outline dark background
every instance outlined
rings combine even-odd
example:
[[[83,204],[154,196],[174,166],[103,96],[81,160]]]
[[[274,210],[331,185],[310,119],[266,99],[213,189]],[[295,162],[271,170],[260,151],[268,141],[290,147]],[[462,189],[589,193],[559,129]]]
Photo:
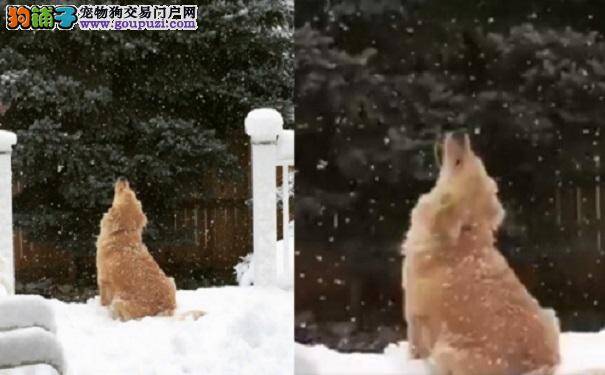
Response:
[[[303,1],[296,3],[296,164],[299,171],[296,186],[296,340],[305,343],[322,343],[339,350],[380,351],[386,344],[406,338],[402,310],[400,245],[408,225],[408,216],[419,195],[431,188],[437,174],[433,153],[433,142],[446,130],[465,129],[471,136],[473,145],[498,183],[507,215],[497,245],[527,287],[543,305],[556,308],[563,330],[586,331],[601,329],[605,324],[605,249],[603,243],[603,120],[605,116],[605,5],[597,1],[448,1],[444,0],[384,1],[357,0],[353,1]]]

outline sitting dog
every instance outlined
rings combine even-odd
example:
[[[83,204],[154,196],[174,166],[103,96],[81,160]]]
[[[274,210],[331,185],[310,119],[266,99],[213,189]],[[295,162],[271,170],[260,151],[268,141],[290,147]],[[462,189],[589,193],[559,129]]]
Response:
[[[427,194],[421,196],[411,215],[411,225],[403,246],[406,257],[403,268],[403,285],[405,292],[405,316],[407,323],[411,356],[415,358],[431,358],[438,374],[453,375],[493,375],[552,374],[560,360],[558,339],[559,335],[558,321],[552,310],[543,310],[518,279],[504,258],[494,246],[494,233],[502,223],[504,211],[497,197],[497,185],[488,175],[481,160],[472,152],[468,136],[447,134],[443,143],[443,160],[436,186]]]
[[[126,320],[158,315],[172,315],[176,307],[176,287],[173,279],[167,277],[155,261],[142,241],[142,233],[147,221],[140,202],[126,180],[120,178],[115,185],[115,193],[112,206],[102,219],[100,235],[97,240],[97,278],[102,306],[108,306],[114,318]]]

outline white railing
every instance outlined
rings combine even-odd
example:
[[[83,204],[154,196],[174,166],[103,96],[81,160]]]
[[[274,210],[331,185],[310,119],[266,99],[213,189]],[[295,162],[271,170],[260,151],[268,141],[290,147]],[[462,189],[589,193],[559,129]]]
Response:
[[[65,373],[65,363],[62,347],[56,336],[56,326],[54,312],[48,301],[39,296],[15,296],[15,283],[13,237],[12,196],[12,177],[11,162],[12,146],[16,144],[17,138],[15,134],[8,131],[0,130],[0,369],[13,368],[29,365],[42,364],[47,364],[55,368],[59,374]]]
[[[293,236],[289,223],[290,167],[294,165],[294,130],[283,130],[283,118],[276,110],[263,108],[251,111],[246,118],[245,123],[246,133],[251,137],[252,162],[253,235],[253,253],[254,281],[255,285],[264,286],[280,284],[284,286],[293,286],[293,246],[291,240]],[[281,190],[283,226],[283,239],[281,243],[281,248],[277,248],[277,193],[278,189],[276,171],[278,166],[282,167],[283,178]]]
[[[17,138],[15,134],[8,131],[0,130],[0,295],[5,293],[11,295],[15,293],[14,255],[13,250],[12,205],[12,179],[11,160],[12,146],[16,144]]]

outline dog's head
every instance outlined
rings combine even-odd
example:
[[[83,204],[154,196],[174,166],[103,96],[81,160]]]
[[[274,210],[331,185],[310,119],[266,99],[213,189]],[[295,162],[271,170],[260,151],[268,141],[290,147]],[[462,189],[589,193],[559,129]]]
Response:
[[[129,184],[126,179],[121,178],[116,181],[114,189],[114,197],[112,206],[107,214],[108,218],[111,222],[114,231],[121,230],[142,230],[147,223],[147,219],[142,209],[141,203],[137,198],[135,192],[131,189]]]
[[[485,231],[495,231],[500,225],[504,216],[504,211],[497,197],[497,186],[495,182],[488,174],[480,158],[473,152],[468,135],[449,133],[445,137],[442,143],[442,162],[440,172],[435,186],[432,191],[421,198],[412,215],[412,226],[417,225],[423,228],[425,233],[441,235],[446,234],[451,239],[456,239],[464,229],[478,228]]]

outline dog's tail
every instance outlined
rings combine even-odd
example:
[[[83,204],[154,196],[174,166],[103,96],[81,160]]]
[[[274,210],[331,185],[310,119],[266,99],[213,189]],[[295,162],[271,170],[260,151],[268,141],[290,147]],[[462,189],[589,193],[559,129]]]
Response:
[[[196,320],[205,315],[206,314],[204,311],[200,310],[190,310],[179,314],[175,314],[174,316],[178,321],[186,320],[190,318],[192,319],[190,320]]]

